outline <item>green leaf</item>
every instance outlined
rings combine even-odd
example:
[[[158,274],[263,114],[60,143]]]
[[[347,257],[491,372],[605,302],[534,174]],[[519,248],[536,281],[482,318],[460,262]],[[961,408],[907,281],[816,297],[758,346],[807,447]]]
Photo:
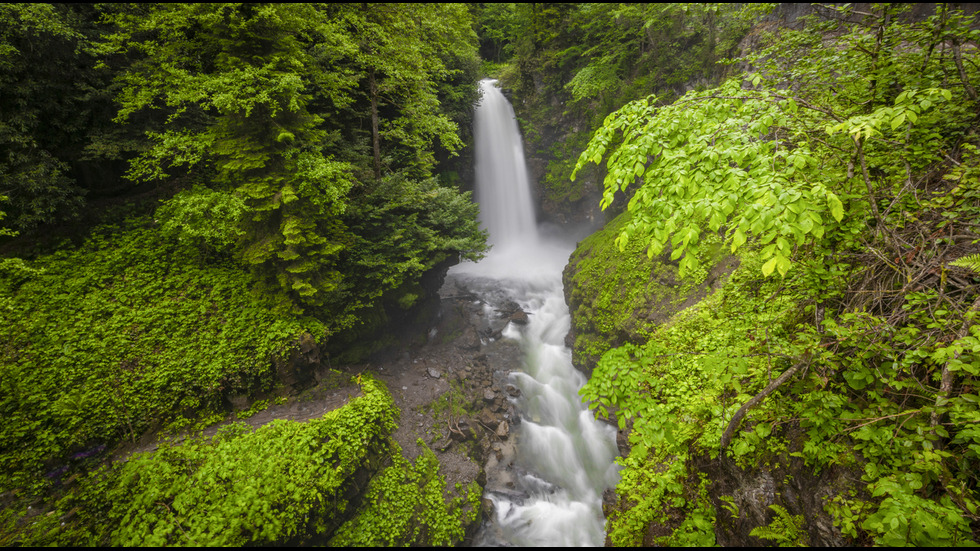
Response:
[[[828,206],[830,209],[831,214],[837,222],[841,222],[843,218],[844,210],[843,204],[837,196],[837,195],[832,192],[828,192],[827,197]]]
[[[778,254],[775,258],[777,261],[777,268],[781,276],[785,277],[785,276],[791,267],[793,263],[788,258]]]
[[[732,240],[731,251],[733,253],[745,243],[747,239],[745,233],[740,229],[742,228],[737,228],[734,233]]]
[[[895,130],[905,122],[906,115],[904,111],[897,116],[893,119],[891,124],[892,130]]]
[[[763,265],[762,270],[763,275],[767,277],[775,270],[777,263],[777,257],[773,257]]]

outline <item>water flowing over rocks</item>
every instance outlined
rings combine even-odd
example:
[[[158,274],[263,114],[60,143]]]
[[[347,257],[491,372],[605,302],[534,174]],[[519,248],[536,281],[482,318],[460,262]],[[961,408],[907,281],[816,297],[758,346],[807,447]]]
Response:
[[[596,420],[577,394],[586,379],[572,367],[570,350],[563,343],[569,328],[569,315],[562,292],[561,273],[572,247],[567,235],[556,239],[540,231],[535,219],[520,137],[512,109],[492,80],[481,82],[482,99],[475,117],[477,194],[481,207],[481,218],[490,235],[493,249],[483,261],[454,266],[449,272],[458,285],[478,297],[484,313],[482,324],[476,331],[490,358],[499,347],[517,345],[518,361],[495,373],[495,386],[486,390],[484,400],[504,400],[513,407],[511,416],[499,422],[493,434],[497,439],[486,464],[485,501],[488,515],[474,542],[481,545],[600,545],[605,537],[601,494],[618,480],[614,429]]]

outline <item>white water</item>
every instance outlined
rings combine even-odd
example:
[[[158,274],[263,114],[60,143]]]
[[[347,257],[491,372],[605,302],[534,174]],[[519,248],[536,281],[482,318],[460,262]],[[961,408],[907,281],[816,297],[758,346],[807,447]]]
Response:
[[[493,247],[489,255],[478,263],[465,263],[452,268],[454,274],[481,279],[492,279],[529,313],[530,322],[524,328],[510,324],[502,334],[519,342],[526,356],[524,366],[516,366],[510,378],[522,391],[517,403],[523,419],[514,432],[518,447],[517,484],[513,495],[489,493],[485,496],[494,502],[495,521],[483,529],[476,543],[487,545],[554,546],[603,545],[605,535],[601,499],[603,491],[617,483],[615,429],[595,420],[577,393],[586,380],[571,364],[571,352],[563,343],[571,321],[562,290],[561,273],[575,244],[539,236],[519,133],[512,108],[493,81],[481,81],[482,97],[475,116],[477,195],[481,208],[481,221],[488,230]]]

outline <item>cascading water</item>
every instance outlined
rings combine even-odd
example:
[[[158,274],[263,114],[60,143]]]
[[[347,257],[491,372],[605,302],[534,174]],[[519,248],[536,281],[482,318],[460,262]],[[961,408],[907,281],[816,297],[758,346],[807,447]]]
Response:
[[[481,99],[475,115],[476,173],[476,198],[481,207],[480,220],[489,233],[489,243],[498,249],[511,248],[516,244],[525,243],[529,239],[536,240],[537,233],[531,192],[518,125],[511,105],[491,80],[483,80],[481,84]]]
[[[475,543],[485,545],[601,545],[604,540],[604,518],[601,505],[602,493],[618,481],[618,469],[614,462],[617,453],[614,428],[596,421],[577,393],[586,380],[571,364],[571,351],[563,344],[571,320],[562,291],[561,273],[574,244],[539,236],[519,133],[512,107],[491,79],[481,83],[482,97],[475,116],[477,195],[481,208],[481,220],[489,231],[492,250],[482,262],[461,264],[451,270],[456,277],[493,282],[490,286],[503,291],[529,314],[529,323],[522,327],[509,324],[502,337],[519,341],[525,356],[524,366],[515,366],[509,378],[522,391],[516,401],[523,421],[516,427],[517,449],[513,492],[488,492],[486,497],[493,501],[494,519],[483,527]]]

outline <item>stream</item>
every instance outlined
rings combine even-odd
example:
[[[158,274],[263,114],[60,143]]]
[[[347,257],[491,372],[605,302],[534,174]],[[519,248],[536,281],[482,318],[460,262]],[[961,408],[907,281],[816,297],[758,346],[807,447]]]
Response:
[[[520,413],[520,423],[515,425],[516,457],[507,484],[488,483],[484,498],[492,501],[492,518],[482,526],[474,542],[478,545],[561,546],[603,545],[605,536],[601,494],[618,482],[617,451],[614,428],[595,419],[578,394],[586,378],[573,367],[564,339],[570,327],[570,316],[564,300],[561,273],[575,244],[572,238],[557,231],[547,232],[538,227],[518,126],[511,105],[492,79],[480,82],[482,97],[475,114],[476,170],[476,197],[481,207],[480,221],[488,231],[492,250],[480,263],[466,262],[452,268],[450,274],[478,294],[504,294],[528,314],[527,325],[508,324],[500,338],[516,341],[524,354],[522,364],[513,366],[508,378],[522,392],[510,399]]]

